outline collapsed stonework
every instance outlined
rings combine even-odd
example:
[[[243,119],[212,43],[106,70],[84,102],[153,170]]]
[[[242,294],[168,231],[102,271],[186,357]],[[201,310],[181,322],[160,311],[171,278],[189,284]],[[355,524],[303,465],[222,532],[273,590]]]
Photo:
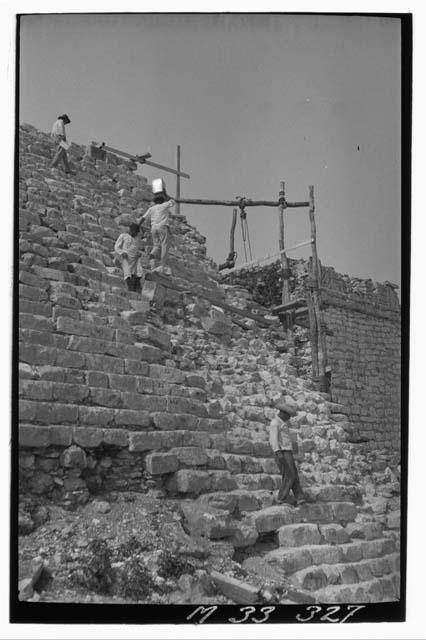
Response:
[[[342,288],[342,306],[331,304],[327,320],[334,332],[333,398],[315,389],[309,376],[302,376],[309,358],[309,348],[302,354],[288,342],[279,321],[240,284],[222,285],[216,265],[206,255],[205,240],[183,215],[173,216],[170,266],[174,277],[168,281],[145,279],[142,295],[128,292],[112,256],[114,242],[120,232],[149,206],[150,192],[146,179],[136,174],[136,165],[107,153],[105,160],[94,159],[89,148],[72,144],[69,154],[77,175],[67,176],[47,169],[53,150],[49,136],[28,125],[21,125],[19,147],[19,473],[21,496],[42,496],[73,509],[105,491],[140,491],[181,500],[186,529],[195,536],[230,542],[234,549],[250,549],[264,536],[274,536],[277,547],[266,560],[282,568],[308,602],[366,602],[399,598],[399,484],[397,474],[399,453],[395,445],[399,429],[392,399],[383,393],[380,372],[388,357],[382,320],[343,305],[356,302]],[[296,508],[274,505],[273,492],[281,482],[268,441],[268,423],[275,414],[270,403],[283,393],[298,413],[291,421],[291,430],[302,481],[313,502]],[[397,349],[397,305],[390,295],[387,307],[393,349]],[[368,320],[362,329],[352,330],[354,313],[374,319],[375,335]],[[390,391],[397,386],[397,369],[386,372]],[[358,343],[369,334],[378,357]],[[388,415],[393,431],[390,438],[384,430],[382,416]],[[378,391],[370,391],[374,368]],[[354,433],[368,434],[368,443],[354,437]],[[351,377],[342,368],[351,362]],[[376,421],[364,419],[376,410]]]
[[[388,282],[382,284],[338,274],[333,268],[321,266],[321,292],[323,304],[323,314],[327,330],[326,334],[328,362],[331,368],[331,392],[334,401],[345,405],[353,428],[353,437],[359,440],[364,439],[370,442],[372,451],[379,447],[384,447],[396,453],[400,451],[400,432],[401,330],[401,311],[395,285]],[[255,300],[269,308],[281,304],[282,270],[279,261],[265,266],[258,266],[249,270],[245,269],[223,277],[223,282],[243,286],[252,294]],[[290,280],[293,297],[304,297],[306,290],[305,284],[308,273],[308,263],[303,260],[289,260],[292,276]],[[296,352],[303,356],[309,346],[309,331],[302,331],[298,334],[303,350]]]

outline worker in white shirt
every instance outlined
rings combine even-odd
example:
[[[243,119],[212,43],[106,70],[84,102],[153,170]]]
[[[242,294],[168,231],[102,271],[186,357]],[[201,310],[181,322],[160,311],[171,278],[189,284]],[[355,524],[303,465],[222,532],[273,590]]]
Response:
[[[50,165],[50,168],[56,168],[59,163],[62,162],[66,173],[68,174],[72,173],[68,160],[67,151],[61,143],[66,142],[65,125],[71,122],[67,114],[63,114],[57,118],[52,127],[51,134],[52,137],[58,145],[55,155]]]
[[[269,441],[282,477],[282,483],[278,493],[277,502],[291,504],[294,506],[302,504],[307,501],[300,484],[299,477],[293,454],[293,449],[289,429],[287,424],[289,419],[296,414],[293,408],[286,404],[284,399],[280,398],[275,404],[275,408],[278,409],[278,415],[271,422],[269,428]],[[295,503],[290,502],[289,497],[290,490],[293,494],[295,499]]]
[[[120,234],[115,244],[114,249],[116,254],[120,260],[123,271],[123,275],[129,291],[141,292],[141,280],[143,273],[141,258],[141,249],[139,233],[140,233],[140,226],[136,223],[129,224],[129,232]]]
[[[168,258],[170,239],[169,218],[170,220],[170,210],[175,204],[174,200],[169,198],[165,192],[154,195],[154,203],[146,212],[142,217],[139,222],[150,221],[153,246],[150,257],[156,260],[160,260],[160,265],[153,270],[155,271],[171,275],[171,271],[168,265]]]

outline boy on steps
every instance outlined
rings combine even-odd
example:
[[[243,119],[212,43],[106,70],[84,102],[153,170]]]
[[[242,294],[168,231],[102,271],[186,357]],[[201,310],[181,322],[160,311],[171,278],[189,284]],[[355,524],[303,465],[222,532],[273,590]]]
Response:
[[[123,275],[129,291],[141,292],[141,280],[143,273],[141,261],[141,250],[139,234],[140,232],[140,226],[136,223],[129,224],[129,232],[120,234],[115,244],[114,249],[123,270]]]

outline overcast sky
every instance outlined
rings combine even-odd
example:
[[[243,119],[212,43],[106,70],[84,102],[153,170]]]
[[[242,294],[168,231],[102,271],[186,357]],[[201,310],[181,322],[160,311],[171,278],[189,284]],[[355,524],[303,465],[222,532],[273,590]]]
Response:
[[[153,161],[175,167],[177,144],[182,146],[182,169],[191,174],[191,180],[182,180],[182,197],[231,199],[241,194],[255,199],[277,199],[280,180],[285,180],[287,200],[306,200],[310,183],[315,187],[318,251],[322,262],[352,276],[400,282],[400,24],[398,19],[334,16],[250,15],[132,15],[88,15],[24,16],[21,25],[21,66],[20,119],[48,132],[56,116],[65,112],[70,115],[69,138],[82,145],[97,140],[131,153],[151,152]],[[223,207],[197,207],[181,206],[190,221],[206,236],[209,254],[218,262],[226,258],[232,209]],[[256,258],[278,251],[277,215],[274,209],[249,208],[248,216],[253,253]],[[309,238],[308,212],[304,208],[286,211],[286,244],[290,246]],[[170,194],[175,192],[175,178],[147,166],[144,172],[149,179],[164,175]],[[240,228],[236,230],[238,261],[244,262]],[[307,256],[307,248],[288,255]]]

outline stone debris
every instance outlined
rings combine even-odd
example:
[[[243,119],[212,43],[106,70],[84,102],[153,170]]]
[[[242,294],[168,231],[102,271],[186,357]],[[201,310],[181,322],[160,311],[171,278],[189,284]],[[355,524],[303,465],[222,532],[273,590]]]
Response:
[[[215,571],[212,571],[210,575],[217,588],[226,596],[236,603],[249,604],[254,604],[258,602],[260,597],[260,589],[248,583]]]

